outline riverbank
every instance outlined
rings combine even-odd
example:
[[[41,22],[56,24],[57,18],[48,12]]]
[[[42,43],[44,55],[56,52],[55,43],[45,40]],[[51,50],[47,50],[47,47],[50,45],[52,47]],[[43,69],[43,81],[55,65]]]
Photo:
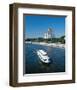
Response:
[[[65,44],[57,43],[51,43],[39,42],[26,42],[24,43],[29,43],[34,44],[47,46],[56,47],[65,48]]]

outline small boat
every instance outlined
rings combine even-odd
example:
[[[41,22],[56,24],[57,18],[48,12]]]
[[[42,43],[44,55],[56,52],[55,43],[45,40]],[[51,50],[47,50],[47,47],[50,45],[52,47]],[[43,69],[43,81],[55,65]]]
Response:
[[[50,59],[47,54],[44,50],[37,50],[37,54],[40,59],[43,63],[49,64],[50,63]]]

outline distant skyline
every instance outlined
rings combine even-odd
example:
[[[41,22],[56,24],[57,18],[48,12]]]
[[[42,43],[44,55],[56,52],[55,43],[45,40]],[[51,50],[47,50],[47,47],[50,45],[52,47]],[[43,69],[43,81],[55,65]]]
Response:
[[[56,37],[60,37],[64,35],[65,35],[65,16],[60,16],[62,17],[58,16],[57,17],[55,16],[46,16],[32,15],[27,15],[26,17],[26,14],[24,18],[25,26],[25,34],[27,38],[33,38],[44,37],[44,33],[48,31],[48,28],[51,28],[52,29],[55,36]]]

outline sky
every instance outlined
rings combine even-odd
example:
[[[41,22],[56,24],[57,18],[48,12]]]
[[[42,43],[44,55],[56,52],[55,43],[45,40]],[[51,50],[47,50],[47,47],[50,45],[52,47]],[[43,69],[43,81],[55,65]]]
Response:
[[[25,29],[25,36],[28,38],[33,38],[44,37],[44,33],[48,31],[48,28],[51,28],[55,37],[60,37],[64,35],[65,35],[65,16],[56,16],[58,17],[54,16],[46,16],[42,15],[44,16],[34,15],[25,15],[24,17],[24,21],[25,25],[24,23],[25,27],[24,25]]]

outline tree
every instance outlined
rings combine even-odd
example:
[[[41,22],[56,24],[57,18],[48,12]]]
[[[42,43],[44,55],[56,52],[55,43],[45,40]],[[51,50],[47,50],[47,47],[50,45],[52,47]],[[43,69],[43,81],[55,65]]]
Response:
[[[63,45],[65,42],[65,36],[61,36],[59,39],[59,43],[60,41]]]

